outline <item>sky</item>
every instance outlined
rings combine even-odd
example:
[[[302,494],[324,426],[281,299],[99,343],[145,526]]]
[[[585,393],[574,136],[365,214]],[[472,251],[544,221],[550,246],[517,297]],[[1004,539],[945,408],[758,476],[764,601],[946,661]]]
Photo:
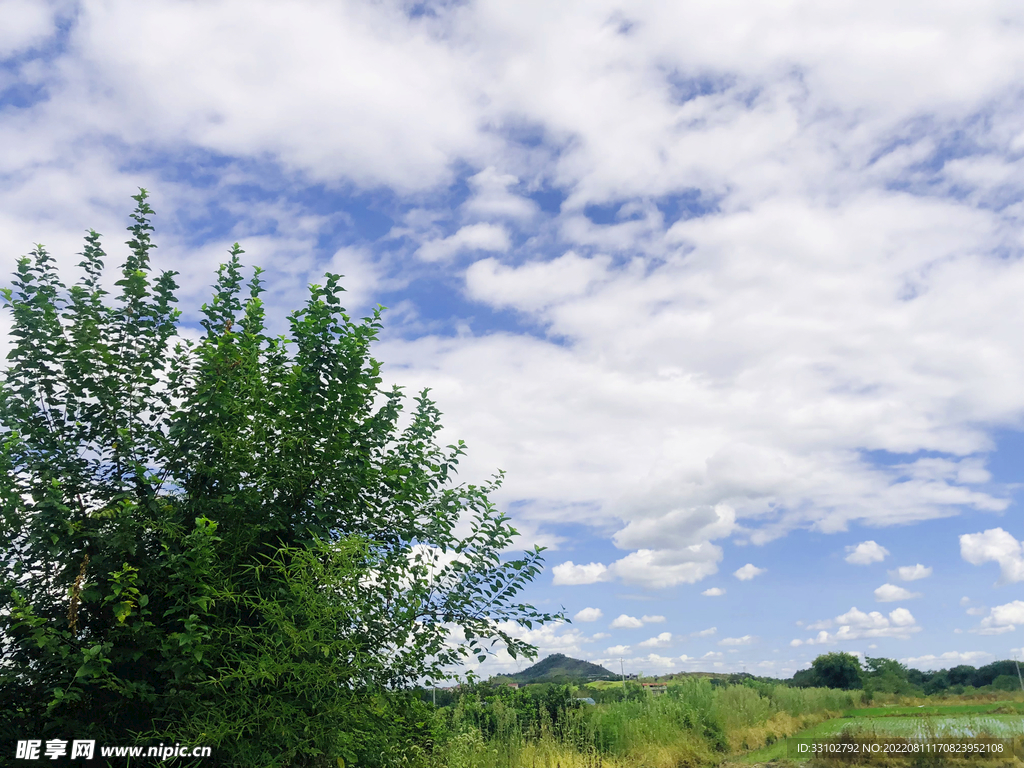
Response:
[[[377,355],[388,381],[431,391],[444,415],[444,442],[467,441],[460,478],[480,483],[501,467],[508,475],[496,502],[513,517],[521,546],[546,545],[546,568],[527,596],[542,610],[564,610],[572,622],[516,632],[540,648],[643,674],[703,670],[787,677],[830,650],[893,658],[924,670],[1022,655],[1024,552],[1020,507],[1024,454],[1024,6],[1013,2],[744,0],[374,2],[234,0],[0,0],[0,274],[41,241],[73,275],[85,229],[97,229],[116,263],[136,190],[145,186],[156,211],[157,268],[178,270],[185,327],[192,327],[230,243],[241,242],[247,263],[267,269],[270,320],[279,326],[325,272],[342,273],[352,314],[388,307]],[[501,652],[475,670],[484,675],[526,667]],[[7,314],[0,317],[0,349],[7,344]]]

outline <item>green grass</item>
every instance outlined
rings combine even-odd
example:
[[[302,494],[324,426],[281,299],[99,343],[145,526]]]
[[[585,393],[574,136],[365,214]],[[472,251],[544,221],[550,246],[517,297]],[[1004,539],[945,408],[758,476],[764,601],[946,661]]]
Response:
[[[623,688],[623,684],[622,681],[613,681],[599,680],[597,681],[592,681],[587,683],[587,687],[589,687],[600,690],[615,687]]]
[[[783,760],[787,758],[787,746],[785,740],[781,740],[772,745],[758,750],[746,753],[734,759],[741,764],[759,764]]]

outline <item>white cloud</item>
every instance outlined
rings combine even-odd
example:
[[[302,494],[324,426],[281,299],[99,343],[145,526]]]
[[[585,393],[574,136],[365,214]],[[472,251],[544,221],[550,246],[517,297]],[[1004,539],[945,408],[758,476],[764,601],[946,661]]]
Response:
[[[723,658],[725,656],[720,652],[707,651],[701,658],[710,660]]]
[[[722,549],[708,542],[687,546],[681,550],[654,550],[642,549],[632,553],[612,564],[609,569],[624,583],[643,586],[654,589],[669,587],[682,583],[694,583],[717,572],[717,563],[722,557]]]
[[[674,638],[670,632],[663,632],[654,637],[648,639],[639,643],[639,647],[656,647],[660,648],[670,646]]]
[[[848,563],[859,565],[867,565],[876,562],[881,562],[889,553],[889,551],[872,540],[870,540],[846,547],[848,554],[845,559]]]
[[[643,622],[639,619],[625,614],[622,614],[612,621],[611,628],[638,628],[643,626]]]
[[[904,608],[896,608],[886,616],[876,611],[866,613],[854,607],[847,612],[830,620],[826,620],[809,625],[809,629],[821,628],[816,637],[790,642],[793,647],[805,644],[812,645],[827,645],[868,638],[888,637],[906,639],[921,629],[910,611]],[[838,627],[834,633],[827,630],[833,626]]]
[[[649,517],[640,515],[615,534],[613,540],[618,547],[626,549],[648,547],[654,549],[670,548],[678,552],[730,535],[736,528],[736,514],[734,509],[726,504],[690,508],[674,509],[664,514]]]
[[[903,628],[912,627],[917,623],[910,611],[904,608],[897,608],[889,613],[889,618],[893,626]]]
[[[536,645],[540,651],[574,653],[582,653],[582,644],[587,641],[582,632],[577,628],[559,622],[528,628],[523,627],[514,622],[500,622],[499,627],[511,636]]]
[[[344,247],[337,250],[324,271],[343,275],[342,283],[345,288],[344,300],[347,309],[355,310],[372,305],[374,297],[384,288],[394,289],[404,287],[404,281],[385,277],[386,267],[365,248]]]
[[[652,667],[666,669],[675,667],[676,663],[674,659],[670,657],[665,657],[655,653],[651,653],[646,656],[638,657],[632,660],[634,665],[641,664],[648,669]]]
[[[588,607],[579,611],[573,616],[573,620],[579,622],[592,622],[598,620],[604,616],[603,612],[598,608]]]
[[[950,667],[965,664],[975,666],[993,657],[991,653],[981,651],[959,652],[951,651],[938,655],[931,654],[901,659],[902,663],[912,668],[923,669],[934,669]]]
[[[1000,583],[1018,582],[1024,580],[1024,546],[1009,533],[1001,528],[995,528],[980,533],[960,535],[961,557],[973,565],[981,565],[988,562],[995,562],[999,564],[1001,574]]]
[[[759,568],[750,563],[748,563],[735,571],[733,574],[736,578],[742,581],[748,581],[766,572],[767,569]]]
[[[593,640],[598,640],[605,639],[612,636],[608,633],[602,632],[597,632],[592,637]]]
[[[737,638],[728,637],[730,638],[724,638],[718,642],[719,645],[726,646],[733,646],[748,645],[757,641],[757,636],[745,635]]]
[[[1024,624],[1024,601],[1016,600],[1009,603],[993,607],[981,622],[978,628],[972,631],[982,634],[1000,634],[1015,630],[1017,625]]]
[[[418,16],[399,3],[109,2],[78,5],[61,45],[0,75],[39,96],[5,111],[0,140],[0,268],[46,234],[70,262],[84,226],[123,227],[109,212],[136,183],[163,187],[161,258],[205,291],[205,247],[189,253],[184,228],[205,231],[204,209],[216,210],[218,237],[257,238],[273,260],[272,286],[299,286],[331,259],[316,244],[362,236],[342,205],[369,192],[396,216],[389,241],[372,244],[362,294],[368,297],[388,278],[420,270],[440,284],[464,283],[470,299],[523,312],[523,327],[496,331],[482,319],[461,317],[456,335],[421,307],[437,301],[411,290],[400,297],[409,321],[376,350],[388,376],[412,386],[433,385],[450,435],[465,438],[473,450],[459,469],[470,477],[509,470],[502,496],[537,533],[565,522],[594,525],[628,554],[595,574],[563,563],[564,585],[618,579],[653,588],[696,582],[717,570],[723,537],[762,543],[800,528],[833,534],[856,525],[904,525],[969,510],[1003,510],[1008,502],[982,487],[994,429],[1018,423],[1024,409],[1018,316],[1024,265],[1014,257],[1021,240],[1020,177],[1019,9],[996,4],[840,5],[672,3],[637,4],[611,22],[614,4],[441,4]],[[0,52],[24,51],[53,32],[53,5],[6,0]],[[999,563],[1004,581],[1020,580],[1020,551],[976,555]],[[156,165],[162,157],[202,166],[203,186]],[[280,203],[327,188],[330,214]],[[923,452],[930,457],[896,465],[874,462],[872,451]],[[447,263],[460,252],[481,249],[506,255],[469,266]],[[252,217],[244,188],[274,199]]]
[[[513,622],[502,622],[497,626],[510,635],[535,645],[539,651],[539,659],[556,652],[576,656],[583,655],[583,645],[590,641],[577,628],[558,622],[528,629]],[[472,662],[468,667],[482,673],[493,674],[514,672],[522,668],[522,659],[513,659],[504,648],[499,646],[495,655],[482,664]],[[450,638],[450,642],[462,642],[465,638],[461,628],[455,627]]]
[[[705,596],[711,597],[715,597],[720,596],[725,594],[726,590],[721,588],[715,587],[703,591],[701,594]]]
[[[648,624],[657,624],[666,622],[665,617],[660,615],[645,615],[638,619],[638,618],[625,614],[621,614],[611,624],[611,628],[638,628]]]
[[[613,656],[617,656],[624,655],[628,654],[630,650],[630,646],[624,645],[616,645],[606,649],[606,653],[607,653]]]
[[[77,18],[72,34],[78,71],[69,71],[57,100],[64,110],[80,111],[93,130],[124,133],[126,139],[190,145],[232,156],[274,155],[283,167],[295,169],[316,180],[348,179],[371,187],[383,183],[403,191],[431,185],[448,177],[452,151],[461,154],[480,144],[465,63],[411,25],[393,7],[372,9],[349,5],[328,7],[308,2],[295,3],[285,11],[271,2],[257,2],[250,17],[239,16],[240,5],[230,1],[206,7],[163,3],[141,8],[121,3],[85,8]],[[108,89],[91,104],[79,103],[90,80],[107,83]],[[322,72],[373,72],[372,88],[363,77],[323,77]],[[165,84],[158,94],[139,91],[139,86],[157,78]],[[114,119],[135,118],[118,132]],[[138,91],[139,103],[126,102],[126,95]],[[134,29],[132,40],[123,32]]]
[[[473,195],[463,206],[468,213],[483,217],[501,217],[515,219],[530,219],[538,213],[537,205],[531,200],[510,192],[510,187],[519,183],[519,179],[511,174],[502,174],[492,165],[472,176],[468,181],[473,189]]]
[[[921,597],[921,593],[912,592],[902,587],[887,583],[874,590],[875,599],[879,602],[891,602]]]
[[[485,223],[479,223],[465,226],[449,237],[425,242],[419,249],[419,257],[426,261],[433,262],[449,258],[462,251],[490,251],[504,252],[509,250],[511,244],[508,232],[503,226]]]
[[[517,268],[505,266],[492,257],[477,261],[466,271],[466,286],[469,297],[499,307],[510,307],[526,311],[538,310],[560,301],[583,295],[593,283],[606,279],[606,271],[610,261],[607,257],[583,258],[571,251],[548,262],[533,262]]]
[[[0,4],[0,17],[5,21],[0,27],[0,59],[6,59],[31,46],[39,43],[54,32],[52,5],[44,1],[32,0],[3,0]]]
[[[692,633],[691,637],[709,637],[715,635],[717,631],[717,627],[711,627],[704,630]]]
[[[693,583],[717,572],[717,563],[722,557],[721,548],[709,543],[690,545],[681,551],[661,550],[638,550],[607,566],[601,563],[581,565],[568,561],[552,568],[555,585],[574,585],[589,584],[617,579],[627,584],[638,585],[654,589],[669,587],[682,583]]]
[[[910,566],[903,566],[889,572],[891,577],[906,581],[913,581],[923,579],[929,577],[934,570],[930,567],[926,567],[920,564]]]
[[[609,580],[610,575],[606,566],[600,563],[581,564],[577,565],[571,561],[567,561],[552,568],[554,585],[584,585]]]

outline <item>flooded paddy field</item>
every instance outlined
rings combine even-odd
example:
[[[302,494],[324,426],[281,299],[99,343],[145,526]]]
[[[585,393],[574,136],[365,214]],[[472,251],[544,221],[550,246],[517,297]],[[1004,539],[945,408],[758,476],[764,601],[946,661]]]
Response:
[[[866,708],[849,710],[842,716],[825,721],[792,736],[797,739],[811,739],[843,736],[873,739],[893,738],[910,740],[969,739],[989,737],[997,739],[1018,739],[1024,737],[1024,716],[1020,702],[997,702],[983,705],[930,706],[926,708],[903,707],[899,708]],[[746,765],[759,765],[778,762],[785,763],[794,762],[803,764],[804,760],[787,760],[785,739],[774,744],[747,754],[739,762]]]

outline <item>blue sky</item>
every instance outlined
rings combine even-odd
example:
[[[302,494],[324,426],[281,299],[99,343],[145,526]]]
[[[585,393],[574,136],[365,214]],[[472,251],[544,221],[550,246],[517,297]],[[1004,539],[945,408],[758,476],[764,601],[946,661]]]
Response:
[[[216,265],[235,239],[266,270],[276,324],[327,271],[343,273],[354,313],[385,304],[387,327],[377,351],[390,381],[434,390],[450,437],[471,447],[461,477],[479,482],[500,466],[508,475],[498,500],[513,516],[524,546],[546,544],[548,567],[530,594],[544,608],[563,606],[575,622],[523,633],[545,653],[558,652],[647,673],[702,669],[786,676],[831,649],[897,658],[922,668],[982,663],[1022,653],[1024,538],[1018,504],[1024,472],[1024,261],[1024,91],[1024,9],[1004,2],[634,2],[348,2],[0,0],[0,271],[41,241],[71,270],[85,229],[97,228],[116,255],[134,190],[146,186],[157,211],[159,266],[180,271],[182,307],[196,309],[206,297]],[[478,670],[486,674],[520,666],[501,653]]]

